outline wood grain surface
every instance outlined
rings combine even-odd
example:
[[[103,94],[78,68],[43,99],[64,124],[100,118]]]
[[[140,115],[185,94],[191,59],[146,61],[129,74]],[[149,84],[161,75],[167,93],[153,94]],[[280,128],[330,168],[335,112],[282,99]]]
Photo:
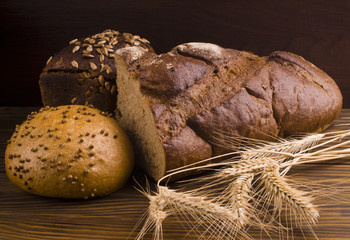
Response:
[[[4,154],[7,141],[13,132],[16,124],[21,123],[27,114],[39,108],[10,108],[0,107],[0,114],[0,236],[0,240],[35,239],[128,239],[134,239],[136,232],[130,234],[148,205],[148,201],[133,187],[137,184],[132,180],[123,188],[107,197],[90,200],[66,200],[40,197],[23,192],[12,184],[6,176],[4,166]],[[321,217],[315,231],[319,239],[350,239],[350,191],[350,158],[319,164],[309,164],[294,168],[290,175],[295,179],[303,180],[307,184],[315,180],[322,181],[327,186],[337,183],[347,187],[346,191],[338,192],[329,191],[330,200],[322,200],[318,202]],[[181,226],[181,222],[175,219],[171,219],[164,224],[164,238],[169,240],[186,239],[190,240],[197,239],[194,233],[185,231]],[[341,115],[331,129],[344,129],[350,126],[341,126],[342,123],[350,123],[350,109],[342,110]],[[134,178],[142,185],[146,184],[143,172],[138,169],[134,171]],[[256,239],[271,239],[267,236],[261,235],[257,232],[251,232],[252,236]],[[306,239],[315,239],[310,232],[304,232]],[[294,239],[304,239],[301,233],[295,232]],[[144,239],[152,239],[150,234]],[[272,236],[272,239],[278,239],[278,236]]]
[[[344,108],[350,108],[350,69],[349,65],[350,53],[350,0],[254,0],[248,1],[240,0],[220,1],[198,0],[150,0],[146,1],[136,0],[88,0],[84,1],[72,0],[0,0],[0,41],[2,86],[0,90],[0,106],[40,106],[41,102],[38,81],[40,73],[48,58],[66,46],[71,39],[88,36],[102,31],[108,28],[140,35],[150,40],[155,50],[159,53],[166,52],[180,43],[195,41],[216,43],[228,48],[251,51],[259,55],[266,55],[276,50],[290,51],[304,57],[333,77],[338,84],[344,96]]]

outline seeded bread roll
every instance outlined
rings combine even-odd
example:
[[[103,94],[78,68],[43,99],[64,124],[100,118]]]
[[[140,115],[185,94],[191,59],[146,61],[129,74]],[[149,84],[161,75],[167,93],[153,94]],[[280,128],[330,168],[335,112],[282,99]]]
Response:
[[[86,38],[76,39],[72,40],[68,46],[49,59],[46,66],[41,73],[39,82],[42,99],[44,106],[55,106],[73,104],[77,104],[86,105],[91,104],[95,107],[103,111],[114,112],[115,108],[117,90],[115,82],[116,76],[116,71],[114,59],[114,51],[121,48],[131,46],[139,46],[143,48],[147,51],[154,52],[147,39],[128,33],[122,33],[112,30],[107,30],[103,32]]]
[[[70,105],[55,107],[45,107],[37,113],[32,113],[22,125],[17,126],[14,134],[8,142],[5,154],[5,162],[6,172],[10,180],[21,189],[30,193],[48,197],[71,198],[90,198],[110,194],[123,186],[131,173],[134,163],[132,147],[128,137],[113,118],[105,114],[101,114],[99,110],[88,106]]]
[[[325,73],[301,57],[287,52],[274,52],[267,57],[260,57],[251,53],[229,49],[207,43],[186,43],[178,46],[168,53],[158,55],[146,52],[142,48],[134,47],[121,49],[116,52],[116,62],[118,70],[117,83],[119,91],[117,103],[118,109],[118,121],[131,137],[143,159],[139,164],[157,181],[169,170],[202,160],[226,152],[227,148],[215,143],[218,134],[226,134],[272,141],[277,136],[283,137],[304,132],[319,132],[325,130],[334,120],[340,112],[342,105],[342,96],[335,82]]]

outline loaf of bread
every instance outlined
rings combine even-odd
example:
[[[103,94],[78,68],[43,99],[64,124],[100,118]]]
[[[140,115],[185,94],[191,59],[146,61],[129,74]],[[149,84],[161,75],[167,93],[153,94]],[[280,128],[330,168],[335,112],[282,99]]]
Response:
[[[114,54],[115,50],[125,47],[132,46],[139,46],[143,48],[147,51],[154,52],[147,39],[128,33],[122,33],[112,30],[105,31],[85,38],[71,40],[69,45],[49,59],[46,66],[41,73],[39,83],[44,106],[55,106],[73,104],[77,104],[86,105],[90,104],[103,111],[110,112],[114,112],[115,109],[117,89],[115,85],[116,73],[114,58]]]
[[[260,57],[248,52],[226,49],[216,45],[207,43],[186,43],[178,46],[168,53],[158,55],[144,51],[144,49],[137,47],[124,48],[116,51],[117,83],[119,92],[117,102],[117,115],[119,122],[131,137],[142,160],[138,163],[157,181],[169,170],[202,160],[226,151],[221,146],[213,144],[217,133],[221,133],[258,139],[270,140],[278,136],[282,137],[303,132],[321,132],[331,124],[340,112],[342,105],[342,96],[335,82],[323,71],[301,57],[288,52],[274,52],[266,57]]]
[[[17,126],[14,134],[8,142],[5,154],[5,164],[7,175],[12,182],[24,191],[43,196],[65,198],[90,198],[110,194],[123,186],[132,172],[134,161],[132,146],[128,137],[113,118],[102,113],[98,110],[89,106],[69,105],[56,107],[45,107],[36,113],[32,113],[22,125]]]

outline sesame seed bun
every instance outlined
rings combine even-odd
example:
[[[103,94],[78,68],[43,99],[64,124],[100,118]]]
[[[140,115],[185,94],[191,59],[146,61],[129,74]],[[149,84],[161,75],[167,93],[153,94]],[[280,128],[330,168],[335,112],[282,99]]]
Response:
[[[18,187],[27,192],[43,196],[65,198],[90,198],[110,194],[123,186],[130,175],[134,165],[134,157],[130,140],[114,119],[92,107],[76,105],[54,107],[46,107],[37,112],[32,113],[22,125],[18,126],[8,143],[5,154],[5,166],[8,177]]]

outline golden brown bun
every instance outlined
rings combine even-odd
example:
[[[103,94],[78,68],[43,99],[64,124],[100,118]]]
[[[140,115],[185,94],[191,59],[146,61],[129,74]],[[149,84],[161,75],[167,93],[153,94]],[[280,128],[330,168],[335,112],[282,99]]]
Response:
[[[92,107],[75,105],[42,108],[38,113],[32,113],[22,125],[16,127],[16,131],[8,142],[5,154],[5,163],[7,175],[12,182],[24,191],[42,196],[66,198],[88,198],[107,195],[122,187],[130,175],[134,164],[134,159],[132,147],[130,140],[114,119]]]

